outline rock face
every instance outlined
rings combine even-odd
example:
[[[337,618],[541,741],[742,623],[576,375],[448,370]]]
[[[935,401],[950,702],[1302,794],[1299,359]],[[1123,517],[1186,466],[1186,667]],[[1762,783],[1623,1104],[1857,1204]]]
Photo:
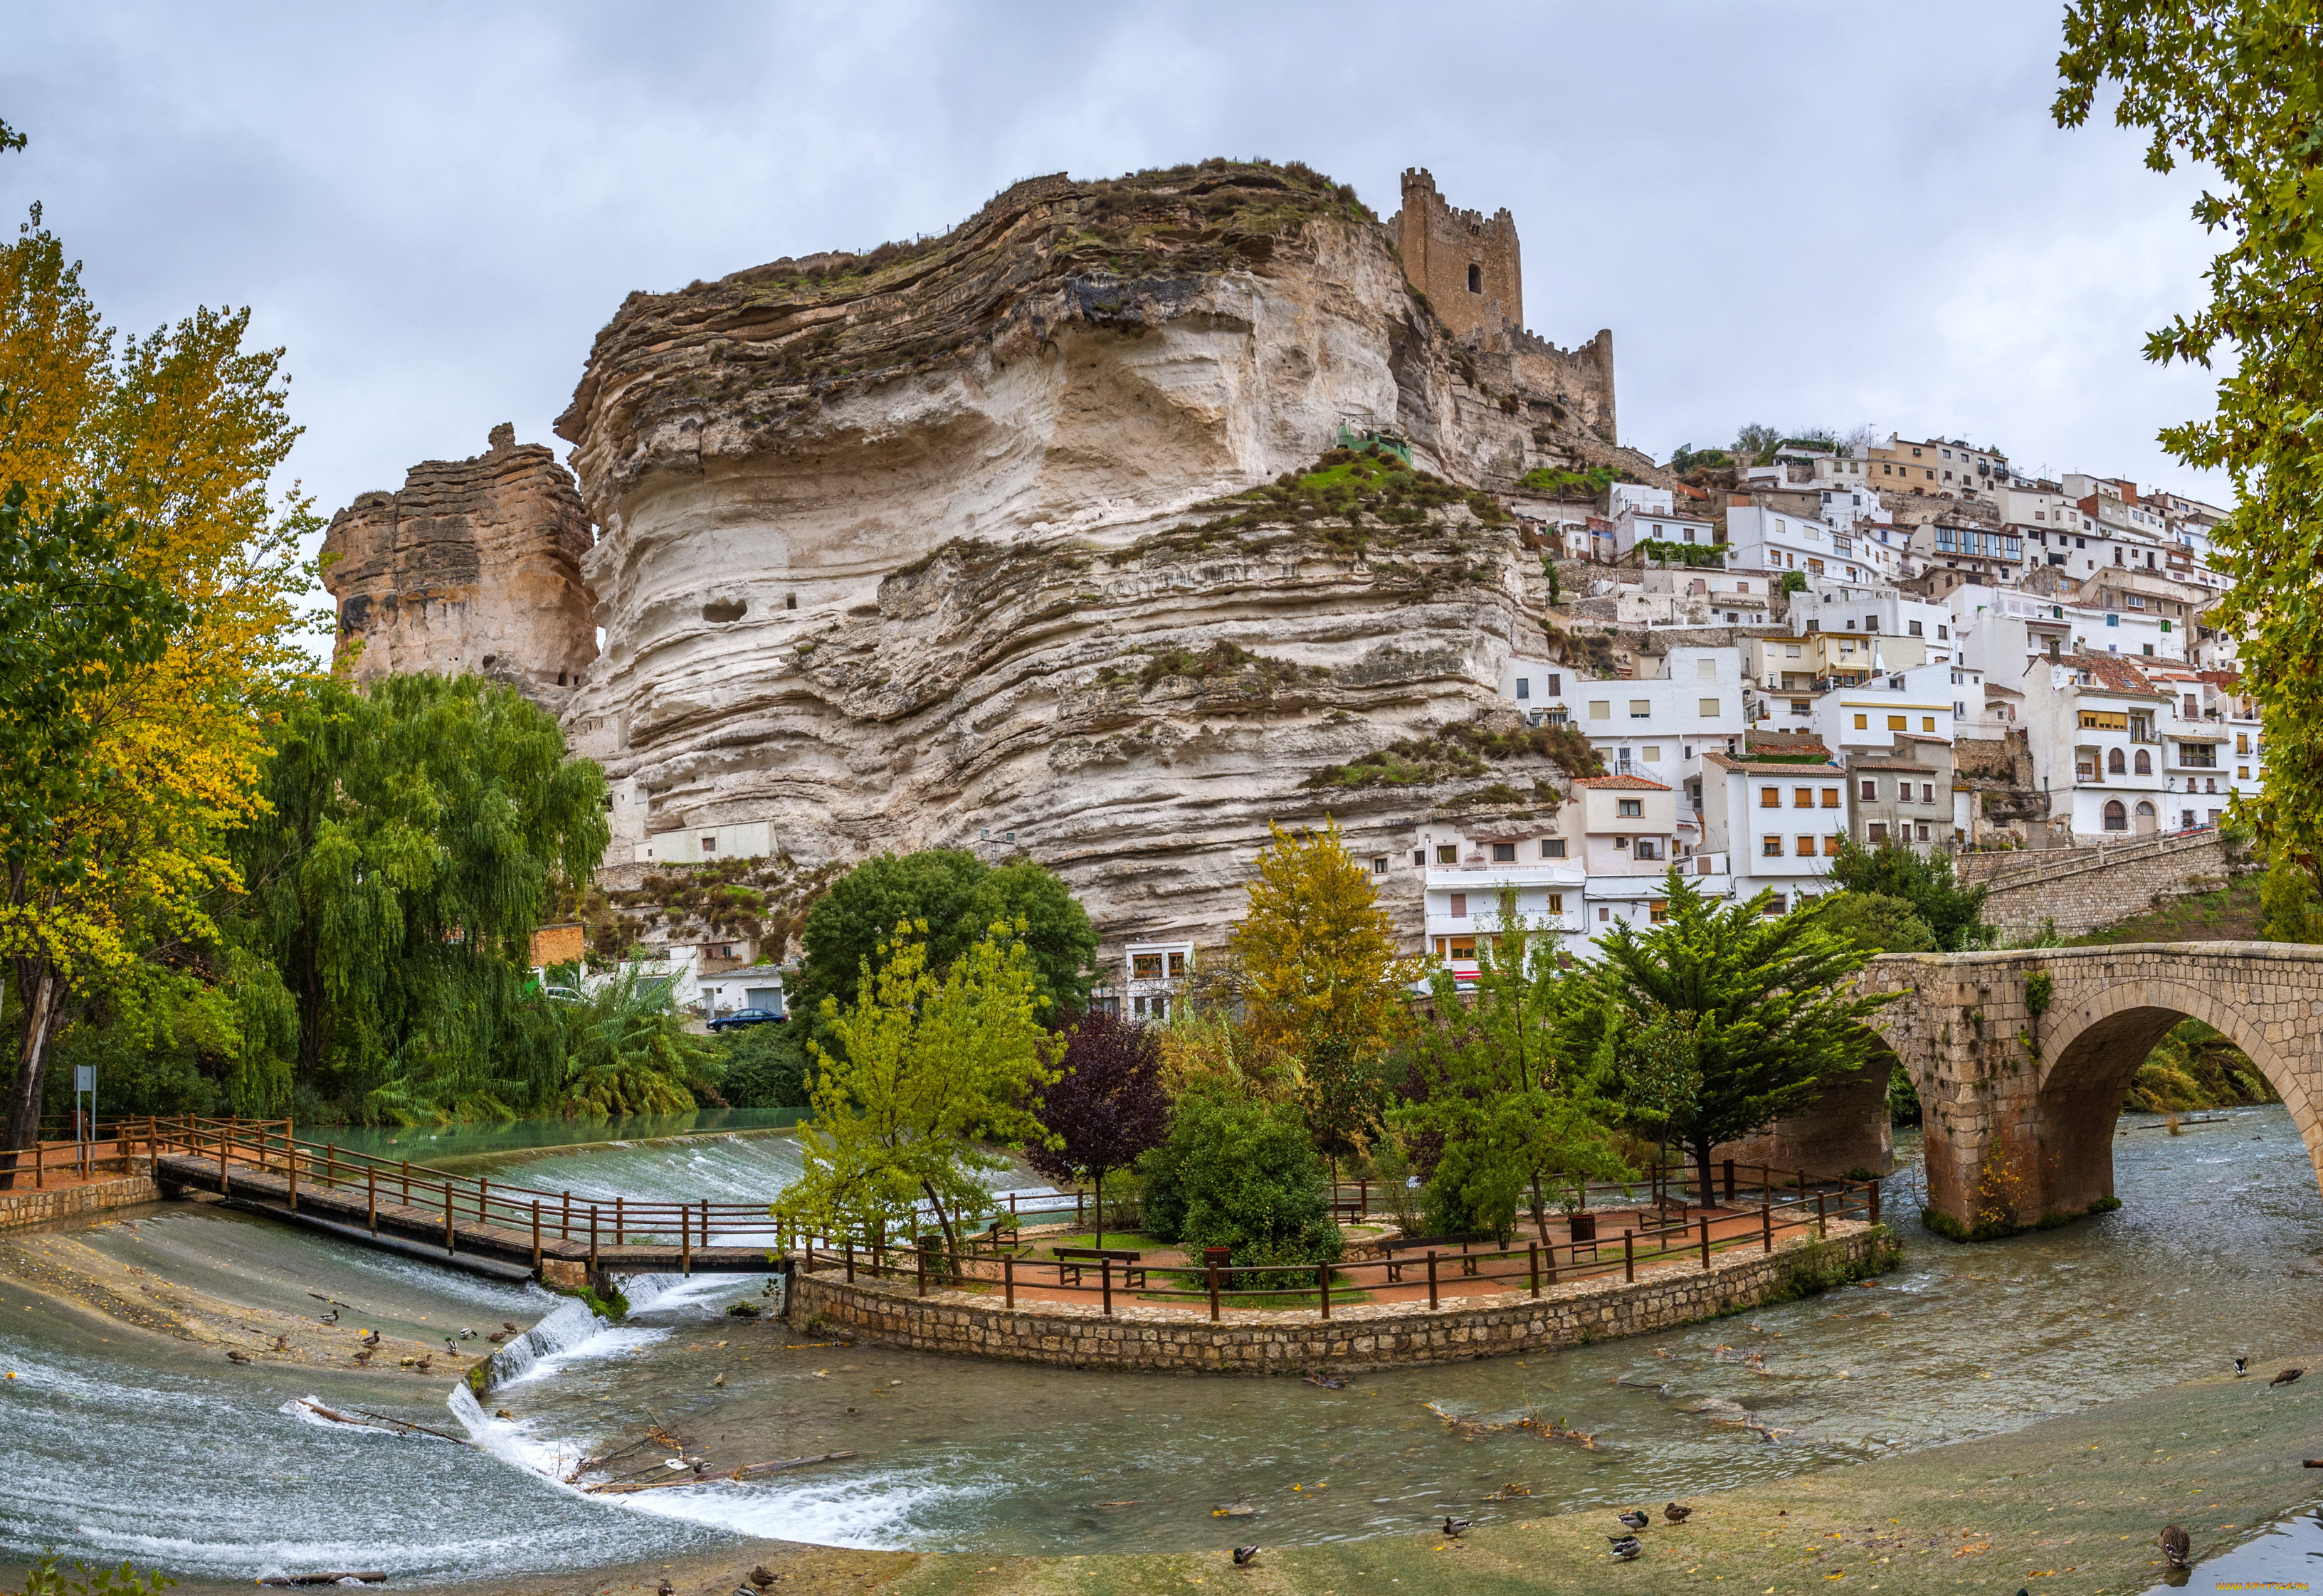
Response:
[[[1492,497],[1535,468],[1608,465],[1652,479],[1650,463],[1613,445],[1609,337],[1568,356],[1512,325],[1513,297],[1457,330],[1439,316],[1386,228],[1345,189],[1301,168],[1216,161],[1090,184],[1051,176],[1015,185],[941,238],[776,262],[670,294],[632,294],[598,338],[572,405],[558,422],[601,536],[580,566],[608,644],[564,711],[572,743],[614,778],[615,860],[666,867],[739,852],[786,854],[804,866],[941,844],[1040,859],[1079,891],[1107,942],[1217,940],[1242,907],[1241,880],[1269,828],[1339,819],[1357,853],[1383,862],[1382,894],[1417,936],[1419,827],[1448,816],[1540,830],[1564,774],[1540,740],[1488,734],[1518,724],[1495,697],[1503,660],[1543,649],[1544,542]],[[421,478],[346,512],[371,586],[347,584],[350,631],[391,638],[375,668],[416,668],[420,624],[387,628],[356,601],[404,611],[420,589],[379,573]],[[1337,447],[1376,437],[1421,469],[1392,474]],[[430,600],[464,639],[479,614]]]
[[[515,445],[512,427],[493,428],[488,452],[464,461],[424,463],[410,469],[402,491],[366,492],[333,518],[324,542],[324,583],[339,603],[338,654],[357,679],[392,673],[481,674],[513,683],[540,703],[561,708],[597,656],[595,625],[580,567],[592,545],[589,523],[573,479],[545,445]]]

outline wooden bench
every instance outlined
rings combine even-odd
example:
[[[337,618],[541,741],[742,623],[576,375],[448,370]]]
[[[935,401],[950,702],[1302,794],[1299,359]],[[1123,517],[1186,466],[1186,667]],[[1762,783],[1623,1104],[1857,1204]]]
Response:
[[[1091,1248],[1054,1248],[1053,1254],[1059,1264],[1060,1284],[1079,1285],[1083,1270],[1109,1261],[1123,1266],[1118,1276],[1122,1289],[1133,1290],[1144,1289],[1147,1272],[1142,1263],[1142,1251]]]
[[[996,1249],[1004,1246],[1012,1248],[1020,1245],[1020,1231],[1017,1220],[1013,1216],[995,1217],[987,1230],[972,1238],[975,1243],[990,1244]]]
[[[1446,1249],[1456,1245],[1461,1249],[1462,1272],[1464,1276],[1475,1276],[1478,1261],[1467,1252],[1474,1243],[1488,1242],[1492,1238],[1478,1234],[1471,1234],[1397,1240],[1380,1243],[1380,1251],[1386,1262],[1389,1283],[1400,1283],[1400,1269],[1406,1261],[1397,1259],[1398,1252]]]

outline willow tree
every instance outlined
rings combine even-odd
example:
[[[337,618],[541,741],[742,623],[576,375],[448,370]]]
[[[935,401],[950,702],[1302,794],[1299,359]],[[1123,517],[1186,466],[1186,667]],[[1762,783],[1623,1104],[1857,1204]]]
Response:
[[[2227,362],[2211,416],[2162,431],[2164,448],[2187,465],[2227,472],[2236,503],[2211,534],[2233,582],[2210,622],[2239,638],[2243,689],[2260,703],[2267,741],[2263,786],[2254,804],[2237,799],[2261,840],[2323,885],[2323,449],[2318,449],[2316,417],[2323,412],[2323,184],[2318,184],[2318,137],[2323,137],[2323,22],[2311,0],[2073,0],[2066,8],[2055,118],[2064,127],[2084,124],[2107,85],[2118,87],[2112,120],[2147,133],[2146,165],[2165,173],[2185,160],[2204,168],[2208,178],[2192,218],[2224,242],[2208,270],[2209,304],[2146,337],[2145,356],[2153,362]]]
[[[66,667],[45,682],[64,702],[47,705],[12,693],[0,715],[18,741],[34,716],[79,742],[62,777],[0,813],[0,844],[14,869],[0,911],[0,954],[8,959],[17,1056],[4,1142],[23,1145],[38,1120],[51,1020],[67,1004],[128,977],[132,963],[216,951],[213,906],[235,885],[224,839],[252,812],[264,745],[258,705],[306,663],[296,644],[309,582],[297,540],[318,525],[307,499],[271,488],[298,431],[288,419],[280,351],[245,349],[249,312],[204,308],[149,335],[124,337],[106,326],[37,207],[0,261],[0,483],[28,525],[58,529],[58,517],[106,504],[116,537],[71,555],[82,579],[141,582],[165,592],[175,610],[158,647],[145,628],[124,626],[117,656]],[[18,567],[5,578],[21,594],[28,573]]]
[[[262,792],[268,808],[240,840],[249,918],[298,1004],[300,1078],[376,1116],[409,1121],[496,1116],[558,1105],[564,1048],[554,1020],[525,995],[530,944],[554,880],[585,881],[609,842],[603,774],[592,763],[569,759],[556,720],[510,688],[481,679],[390,676],[357,688],[326,678],[288,697],[274,731]]]

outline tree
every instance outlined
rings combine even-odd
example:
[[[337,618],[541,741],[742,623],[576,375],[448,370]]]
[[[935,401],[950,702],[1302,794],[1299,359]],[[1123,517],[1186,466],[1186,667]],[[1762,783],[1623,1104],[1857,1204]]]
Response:
[[[1106,1174],[1126,1169],[1162,1142],[1170,1124],[1170,1099],[1162,1084],[1160,1040],[1151,1028],[1105,1012],[1085,1014],[1067,1033],[1058,1079],[1045,1090],[1037,1114],[1049,1137],[1026,1148],[1027,1162],[1053,1179],[1088,1179],[1095,1189],[1095,1244],[1102,1247],[1104,1226],[1103,1184]]]
[[[938,974],[983,937],[994,922],[1024,923],[1023,944],[1051,1025],[1083,1010],[1094,975],[1097,939],[1083,908],[1052,871],[1027,859],[994,868],[963,849],[932,849],[904,856],[881,854],[850,869],[812,904],[802,933],[803,969],[794,993],[794,1009],[818,1034],[826,997],[846,1009],[856,1002],[865,961],[877,947],[887,944],[898,922],[926,922],[925,953]]]
[[[1261,1055],[1297,1077],[1301,1063],[1320,1047],[1342,1047],[1355,1067],[1365,1065],[1406,1028],[1409,986],[1418,977],[1421,961],[1398,954],[1393,921],[1377,905],[1369,874],[1347,853],[1335,821],[1321,830],[1288,833],[1271,822],[1272,842],[1257,857],[1245,914],[1230,933],[1229,953],[1239,968],[1246,1031]]]
[[[1870,891],[1848,890],[1832,895],[1823,913],[1823,927],[1868,956],[1887,952],[1913,952],[1935,950],[1936,936],[1908,900]]]
[[[723,1053],[717,1089],[733,1106],[746,1108],[804,1107],[808,1101],[809,1060],[805,1052],[804,1022],[794,1019],[784,1023],[761,1024],[729,1030],[717,1038]]]
[[[586,881],[609,842],[602,773],[590,762],[569,760],[556,720],[511,689],[479,678],[386,676],[357,689],[331,678],[314,682],[281,700],[262,790],[266,810],[236,839],[248,896],[240,910],[254,942],[280,970],[298,1007],[299,1077],[370,1114],[412,1123],[555,1109],[565,1096],[561,1037],[542,1023],[541,999],[526,995],[531,940],[555,881]]]
[[[1246,1267],[1335,1263],[1343,1252],[1344,1241],[1331,1216],[1325,1171],[1296,1107],[1205,1088],[1180,1100],[1168,1139],[1144,1160],[1143,1213],[1148,1230],[1160,1240],[1181,1243],[1190,1252],[1215,1246],[1228,1247],[1230,1262]]]
[[[1432,977],[1433,1013],[1411,1047],[1410,1101],[1394,1115],[1399,1126],[1433,1155],[1428,1175],[1428,1225],[1442,1233],[1487,1232],[1504,1241],[1510,1234],[1520,1201],[1527,1198],[1536,1225],[1543,1225],[1549,1202],[1592,1179],[1621,1179],[1630,1173],[1607,1126],[1615,1113],[1586,1054],[1577,1064],[1559,1050],[1554,1029],[1571,985],[1581,979],[1560,970],[1554,935],[1540,933],[1519,912],[1513,888],[1500,894],[1498,931],[1480,940],[1473,994],[1460,994],[1450,971],[1438,968]]]
[[[1762,424],[1751,423],[1740,427],[1731,453],[1748,464],[1764,464],[1770,462],[1784,436],[1781,430]]]
[[[1008,1160],[986,1150],[992,1142],[1020,1147],[1051,1139],[1036,1115],[1042,1088],[1051,1084],[1065,1040],[1044,1029],[1041,976],[1018,925],[995,924],[938,974],[932,967],[926,925],[901,922],[863,959],[854,1004],[843,1010],[835,997],[822,998],[823,1032],[832,1043],[809,1042],[817,1069],[812,1094],[813,1118],[800,1128],[804,1170],[774,1207],[794,1228],[826,1235],[869,1236],[914,1214],[923,1197],[955,1249],[957,1219],[982,1210],[990,1197],[974,1173],[1008,1168]]]
[[[1971,949],[1989,944],[1993,929],[1981,921],[1981,911],[1989,889],[1984,884],[1964,885],[1955,876],[1950,856],[1941,853],[1923,854],[1906,844],[1890,840],[1868,848],[1850,839],[1844,843],[1832,871],[1833,878],[1850,892],[1903,900],[1935,939],[1935,947],[1947,952]]]
[[[689,1033],[674,1005],[669,980],[642,977],[633,970],[603,983],[583,1001],[553,1002],[546,1006],[557,1021],[563,1054],[560,1110],[584,1119],[689,1113],[697,1105],[693,1087],[707,1085],[708,1070],[717,1050],[707,1039]]]
[[[2199,0],[2169,7],[2128,0],[2071,0],[2066,10],[2055,118],[2065,128],[2085,124],[2104,86],[2118,85],[2115,124],[2147,133],[2146,165],[2167,173],[2182,159],[2204,165],[2217,179],[2192,206],[2193,219],[2227,241],[2208,267],[2209,304],[2147,337],[2144,353],[2154,362],[2232,361],[2209,417],[2162,430],[2160,442],[2184,464],[2228,472],[2236,504],[2211,534],[2233,585],[2207,621],[2239,637],[2243,690],[2257,699],[2268,736],[2262,791],[2254,800],[2236,799],[2267,851],[2285,856],[2323,885],[2323,702],[2310,689],[2323,665],[2323,590],[2314,579],[2323,558],[2323,452],[2315,447],[2313,418],[2323,408],[2323,279],[2315,270],[2318,236],[2323,236],[2323,193],[2314,180],[2314,139],[2323,121],[2323,32],[2305,0]]]
[[[244,351],[249,313],[201,310],[146,337],[120,338],[103,323],[37,207],[0,262],[0,476],[20,514],[18,551],[34,524],[87,541],[90,522],[69,527],[56,518],[117,506],[118,544],[80,573],[120,592],[126,579],[160,586],[184,611],[162,622],[167,645],[154,652],[148,628],[126,628],[119,666],[65,673],[50,683],[69,695],[66,707],[7,705],[15,750],[68,726],[79,749],[37,804],[0,814],[0,847],[21,865],[0,912],[0,944],[15,993],[16,1060],[3,1142],[20,1146],[33,1133],[45,1086],[47,1044],[67,994],[86,995],[139,957],[178,958],[217,945],[211,901],[235,885],[220,839],[250,814],[263,748],[258,710],[282,679],[309,665],[297,641],[309,581],[298,538],[319,524],[297,489],[276,498],[270,485],[298,433],[287,418],[279,352]],[[5,573],[21,599],[24,571]]]
[[[1825,1084],[1862,1069],[1872,1046],[1864,1022],[1895,995],[1854,995],[1848,981],[1865,957],[1823,928],[1829,897],[1780,915],[1770,915],[1771,889],[1745,903],[1719,903],[1674,868],[1664,880],[1668,919],[1643,932],[1623,922],[1600,940],[1601,960],[1586,977],[1590,989],[1566,1004],[1556,1034],[1568,1056],[1599,1060],[1620,1084],[1619,1093],[1642,1126],[1691,1152],[1703,1192],[1711,1190],[1711,1151],[1719,1143],[1759,1132],[1813,1101]]]

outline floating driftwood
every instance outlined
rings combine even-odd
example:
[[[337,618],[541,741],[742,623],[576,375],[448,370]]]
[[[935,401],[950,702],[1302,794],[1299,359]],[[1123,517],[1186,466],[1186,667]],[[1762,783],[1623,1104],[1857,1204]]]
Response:
[[[297,1399],[297,1405],[329,1421],[357,1427],[374,1428],[386,1427],[397,1433],[414,1432],[465,1445],[465,1438],[414,1423],[356,1409],[352,1414],[340,1412],[308,1399]]]
[[[649,1490],[726,1481],[740,1481],[794,1468],[856,1457],[857,1452],[849,1450],[741,1466],[727,1472],[697,1473],[689,1472],[667,1479],[616,1481],[587,1488],[592,1494],[629,1494]]]

